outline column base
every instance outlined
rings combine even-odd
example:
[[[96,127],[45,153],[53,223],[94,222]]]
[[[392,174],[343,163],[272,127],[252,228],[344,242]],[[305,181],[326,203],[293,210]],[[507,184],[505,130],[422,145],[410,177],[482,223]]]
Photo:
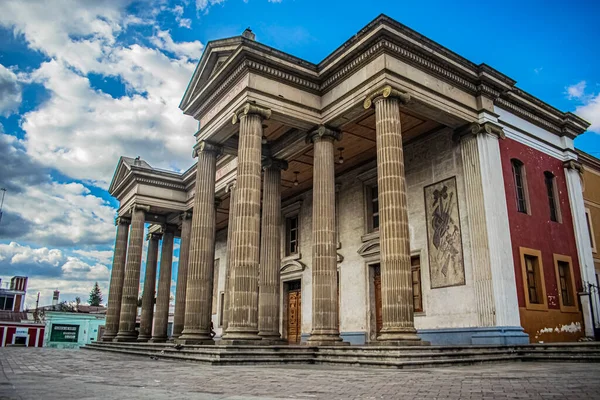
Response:
[[[377,342],[386,342],[391,344],[393,342],[420,342],[421,338],[417,334],[416,329],[412,328],[393,327],[391,328],[383,328],[377,337]]]
[[[211,338],[210,334],[203,332],[184,332],[175,340],[175,343],[187,345],[214,345],[215,343],[213,339]]]
[[[134,332],[119,332],[115,338],[114,337],[113,342],[133,342],[137,341],[138,336],[138,332],[136,331],[132,331]]]
[[[222,337],[221,344],[225,341],[244,341],[257,343],[256,342],[261,342],[262,338],[258,334],[258,330],[248,330],[248,328],[233,328],[229,327]]]
[[[105,332],[102,337],[101,340],[101,341],[106,342],[112,342],[116,336],[116,334],[114,333],[107,333]]]
[[[345,346],[350,344],[343,341],[338,332],[334,333],[311,333],[311,334],[306,342],[307,346]]]
[[[138,342],[147,342],[152,338],[149,336],[138,336],[137,341]]]
[[[148,341],[151,343],[166,343],[168,339],[167,337],[153,337]]]

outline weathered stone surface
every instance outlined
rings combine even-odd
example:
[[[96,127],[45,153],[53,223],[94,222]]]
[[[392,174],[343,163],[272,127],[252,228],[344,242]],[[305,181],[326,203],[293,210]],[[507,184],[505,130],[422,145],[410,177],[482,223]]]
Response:
[[[189,212],[184,212],[181,217],[182,222],[179,260],[175,300],[175,310],[173,326],[173,331],[172,338],[179,338],[184,327],[187,282],[189,259],[189,254],[191,234],[192,220],[192,214]]]
[[[148,341],[152,336],[152,329],[154,313],[154,301],[156,290],[156,277],[158,257],[158,248],[160,239],[163,235],[159,233],[150,233],[147,238],[149,242],[148,246],[146,262],[146,267],[142,297],[142,307],[139,334],[137,340],[140,341]]]
[[[399,103],[398,97],[386,97],[385,94],[374,99],[376,115],[377,160],[380,224],[380,234],[382,317],[383,326],[378,337],[378,341],[393,341],[399,344],[405,344],[404,341],[419,341],[414,326],[410,250],[410,241],[408,221],[408,212]]]
[[[280,307],[280,274],[281,252],[281,173],[282,163],[271,162],[264,168],[263,189],[262,223],[261,234],[259,294],[258,325],[259,335],[265,340],[280,339],[279,325]]]
[[[163,234],[161,254],[159,278],[153,333],[151,342],[164,342],[168,339],[167,335],[170,295],[173,252],[174,236],[173,227],[167,227]]]
[[[142,252],[144,236],[145,214],[149,209],[149,207],[135,205],[132,210],[132,216],[127,258],[120,316],[119,331],[114,340],[119,341],[136,341],[138,333],[136,330],[137,304],[138,300]]]
[[[109,292],[108,305],[106,317],[105,330],[102,340],[107,341],[112,341],[118,332],[121,307],[123,285],[127,251],[127,242],[130,222],[129,218],[118,217],[115,222],[117,229],[114,254]]]
[[[312,283],[313,297],[312,330],[308,342],[312,345],[331,345],[343,343],[339,333],[337,262],[337,251],[336,218],[334,154],[334,140],[339,139],[339,133],[328,129],[321,127],[311,135],[314,145],[312,237],[313,242],[312,265]]]
[[[208,344],[213,343],[210,333],[213,276],[215,233],[215,182],[216,160],[221,148],[205,142],[197,150],[198,160],[196,179],[196,194],[194,203],[188,272],[185,319],[184,329],[177,341],[183,343],[203,343]]]
[[[262,120],[270,115],[270,111],[250,104],[234,116],[234,123],[239,117],[240,129],[239,137],[237,183],[236,189],[237,197],[235,206],[233,210],[235,225],[231,247],[231,300],[228,324],[224,339],[232,341],[247,340],[260,340],[258,333],[258,291],[260,228],[261,174],[261,143],[263,131]]]

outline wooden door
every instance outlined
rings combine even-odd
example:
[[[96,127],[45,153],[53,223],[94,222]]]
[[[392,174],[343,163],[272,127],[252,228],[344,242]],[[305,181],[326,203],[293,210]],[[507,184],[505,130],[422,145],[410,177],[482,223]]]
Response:
[[[288,292],[288,308],[287,313],[288,319],[287,323],[288,341],[289,344],[299,343],[301,338],[301,292],[302,291],[298,290]]]
[[[375,303],[376,327],[376,333],[378,336],[382,328],[382,307],[381,284],[381,273],[380,266],[376,265],[374,268],[374,281]]]

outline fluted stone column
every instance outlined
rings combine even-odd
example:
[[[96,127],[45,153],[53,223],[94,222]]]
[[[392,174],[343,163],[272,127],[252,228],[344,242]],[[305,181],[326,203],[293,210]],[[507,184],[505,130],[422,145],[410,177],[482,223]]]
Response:
[[[231,297],[230,312],[227,330],[223,338],[227,341],[222,343],[237,343],[260,340],[258,333],[258,291],[260,227],[261,173],[261,143],[263,131],[262,124],[263,120],[270,117],[271,111],[248,103],[243,109],[234,114],[233,123],[240,122],[239,137],[237,178],[237,197],[236,204],[233,210],[235,222],[231,252]]]
[[[264,164],[262,218],[260,258],[259,293],[258,327],[260,336],[265,340],[280,340],[280,276],[281,254],[281,169],[287,169],[287,162],[268,158]]]
[[[167,334],[168,328],[168,323],[170,296],[172,264],[173,255],[174,235],[173,227],[167,227],[163,233],[161,255],[158,288],[153,333],[151,342],[166,342],[168,338]]]
[[[206,142],[200,142],[196,147],[195,151],[198,157],[195,194],[188,266],[188,279],[186,293],[185,322],[183,331],[177,342],[187,344],[214,344],[210,334],[210,326],[212,314],[212,292],[214,264],[215,228],[216,224],[215,193],[216,161],[221,150],[219,146]]]
[[[235,223],[233,210],[235,206],[236,192],[235,186],[237,185],[235,180],[228,184],[226,191],[230,193],[229,206],[228,227],[227,242],[227,246],[226,250],[227,254],[226,260],[224,304],[223,309],[223,331],[224,333],[228,325],[231,299],[230,299],[231,265],[231,246],[233,233],[235,229]]]
[[[375,103],[377,155],[377,165],[380,223],[380,256],[382,308],[383,325],[377,340],[385,344],[423,344],[416,334],[414,324],[408,214],[400,113],[399,103],[409,101],[409,96],[393,89],[388,85],[367,97],[364,107],[369,108]]]
[[[131,232],[130,230],[129,241],[124,283],[123,287],[121,311],[120,316],[119,331],[114,340],[120,342],[136,340],[138,333],[135,328],[136,327],[137,307],[139,291],[140,275],[143,243],[144,235],[145,213],[151,209],[147,206],[134,205],[132,209]]]
[[[162,234],[157,232],[147,234],[148,245],[145,276],[142,297],[142,307],[139,332],[137,340],[140,342],[147,342],[152,336],[152,332],[154,309],[154,302],[156,286],[156,276],[158,256],[158,247]]]
[[[335,178],[334,141],[342,139],[339,132],[321,126],[309,136],[314,145],[312,226],[312,320],[312,331],[307,343],[311,345],[336,345],[344,343],[339,334],[338,316],[339,312],[338,303],[337,258],[337,247],[335,197]]]
[[[182,214],[181,217],[182,222],[180,248],[177,279],[175,301],[175,311],[172,338],[179,338],[184,327],[186,295],[190,245],[192,221],[192,213],[188,211]]]
[[[106,316],[105,329],[102,339],[104,341],[112,341],[117,334],[119,328],[119,324],[122,296],[127,249],[127,243],[130,220],[129,218],[119,217],[114,221],[117,229],[110,285],[109,292],[108,307]]]

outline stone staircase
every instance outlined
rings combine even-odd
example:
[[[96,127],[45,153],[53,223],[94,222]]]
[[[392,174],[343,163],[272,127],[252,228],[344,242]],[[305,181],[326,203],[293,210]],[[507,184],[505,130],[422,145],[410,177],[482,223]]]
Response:
[[[342,365],[393,368],[425,368],[429,367],[524,361],[600,362],[600,342],[574,343],[538,344],[513,346],[420,346],[398,347],[372,346],[318,347],[302,345],[296,346],[193,346],[189,345],[178,348],[174,343],[127,343],[93,342],[82,349],[135,355],[163,359],[192,361],[220,365],[265,365],[298,364]]]

